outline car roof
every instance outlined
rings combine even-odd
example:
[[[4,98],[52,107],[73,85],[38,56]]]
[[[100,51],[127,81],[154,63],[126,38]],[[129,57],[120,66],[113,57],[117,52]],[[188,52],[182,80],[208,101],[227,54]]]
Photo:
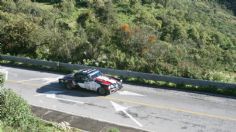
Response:
[[[79,74],[88,75],[94,72],[99,71],[98,69],[94,69],[90,68],[92,69],[83,69],[78,72]]]

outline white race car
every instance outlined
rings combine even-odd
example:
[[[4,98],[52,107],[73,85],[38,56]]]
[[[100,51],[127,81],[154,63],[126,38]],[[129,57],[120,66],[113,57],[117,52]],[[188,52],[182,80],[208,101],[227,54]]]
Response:
[[[80,88],[86,89],[90,90],[95,91],[102,95],[108,95],[122,88],[122,81],[121,79],[110,76],[105,75],[100,72],[99,70],[95,69],[84,69],[72,74],[67,75],[64,77],[59,79],[59,83],[64,84],[67,89]]]

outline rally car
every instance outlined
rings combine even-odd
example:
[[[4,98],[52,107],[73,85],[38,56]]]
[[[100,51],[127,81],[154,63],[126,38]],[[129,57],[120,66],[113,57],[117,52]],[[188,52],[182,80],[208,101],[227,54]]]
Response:
[[[64,84],[67,89],[79,88],[86,89],[90,90],[95,91],[102,95],[108,95],[122,88],[122,80],[118,78],[106,75],[105,75],[98,70],[96,69],[84,69],[72,74],[67,75],[62,78],[59,79],[59,83],[62,84]]]

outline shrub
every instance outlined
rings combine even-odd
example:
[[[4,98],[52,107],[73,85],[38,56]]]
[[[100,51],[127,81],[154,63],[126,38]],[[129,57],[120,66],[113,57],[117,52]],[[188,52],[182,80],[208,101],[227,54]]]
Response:
[[[24,100],[19,96],[11,90],[7,89],[1,89],[0,92],[0,120],[4,122],[5,125],[15,127],[20,127],[25,128],[30,123],[29,121],[32,116],[30,108],[26,102],[25,100]]]
[[[227,82],[234,82],[235,80],[234,79],[234,75],[224,72],[215,71],[211,71],[206,74],[206,78],[204,78],[204,79],[216,81]]]
[[[75,9],[75,4],[76,4],[74,0],[62,0],[56,7],[60,9],[62,14],[62,15],[67,16],[67,15],[71,15],[71,14]]]
[[[120,130],[116,128],[112,128],[107,131],[109,132],[120,132]]]
[[[172,0],[88,0],[0,0],[0,52],[6,54],[24,56],[40,59],[86,64],[102,67],[106,67],[122,69],[137,70],[141,72],[151,72],[161,74],[165,74],[202,79],[204,78],[208,79],[221,80],[225,78],[223,74],[219,76],[215,73],[206,73],[206,71],[218,71],[235,73],[236,69],[236,38],[235,40],[236,32],[235,16],[224,8],[221,8],[216,1],[210,1]],[[232,79],[235,81],[234,76],[228,76]]]
[[[5,80],[3,79],[5,78],[4,75],[5,74],[0,73],[0,88],[3,87],[4,83]]]
[[[3,43],[2,49],[3,53],[10,53],[15,55],[22,54],[26,54],[30,52],[35,52],[36,44],[36,43],[31,40],[32,34],[35,30],[36,28],[35,24],[23,20],[21,21],[11,21],[7,24],[4,27],[2,31],[0,31],[0,43]]]

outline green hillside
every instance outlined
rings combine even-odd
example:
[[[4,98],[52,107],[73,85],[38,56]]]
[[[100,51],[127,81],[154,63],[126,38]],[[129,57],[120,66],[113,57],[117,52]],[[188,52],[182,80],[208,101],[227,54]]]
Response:
[[[171,75],[194,78],[232,82],[236,82],[236,31],[235,2],[232,0],[208,0],[120,0],[38,0],[6,0],[0,0],[0,36],[1,52],[5,54],[8,53],[12,55],[25,56],[35,58],[67,62],[113,68],[155,73],[167,75]]]

